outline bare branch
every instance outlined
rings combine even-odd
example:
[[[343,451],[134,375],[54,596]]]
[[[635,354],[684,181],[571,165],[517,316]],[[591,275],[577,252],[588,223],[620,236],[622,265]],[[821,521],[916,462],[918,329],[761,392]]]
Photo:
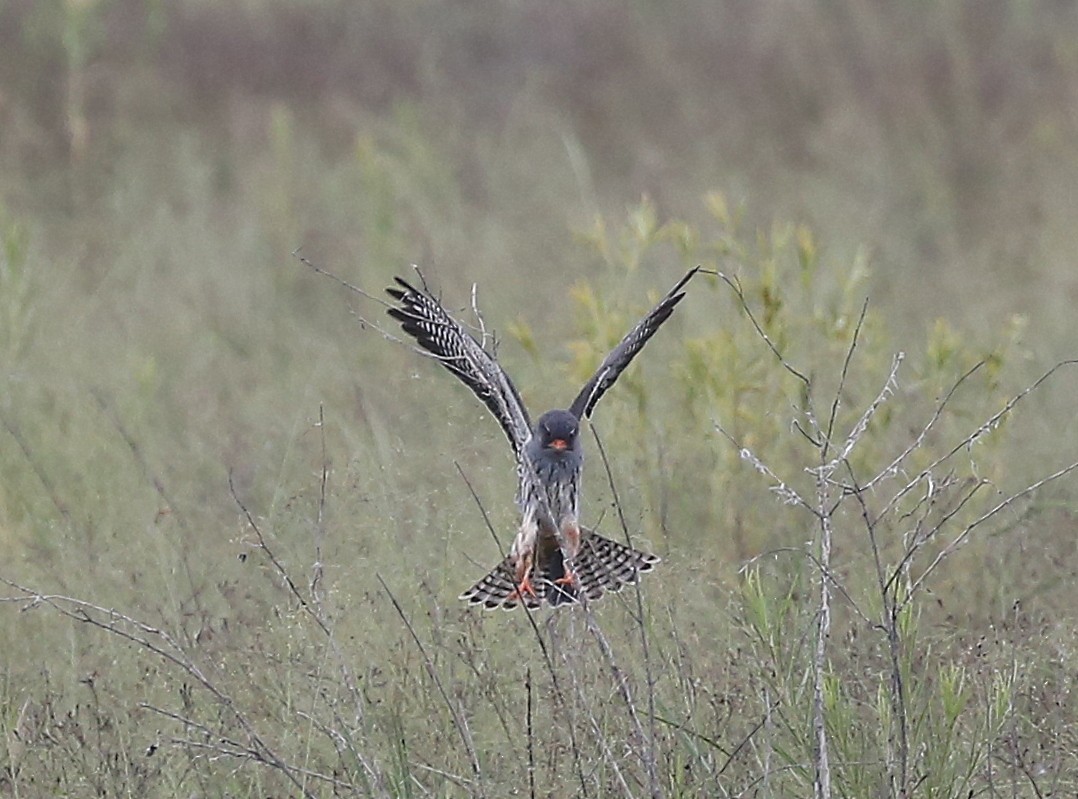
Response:
[[[717,276],[731,287],[738,299],[742,309],[747,315],[756,331],[782,366],[791,374],[803,383],[807,389],[811,386],[811,381],[806,376],[791,365],[780,352],[775,344],[761,326],[750,309],[742,287],[736,277],[732,278],[720,271]]]
[[[398,601],[379,573],[377,578],[423,658],[426,671],[438,690],[449,712],[465,750],[468,755],[480,796],[485,796],[482,786],[482,773],[475,745],[466,719],[450,698],[436,670],[433,662],[422,643],[414,627],[407,617]]]
[[[301,606],[327,636],[331,635],[329,627],[308,600],[298,588],[288,572],[267,544],[260,528],[247,508],[237,495],[232,476],[231,469],[228,474],[228,483],[231,496],[245,517],[250,527],[256,534],[259,549],[263,551],[269,559],[278,575],[283,579],[290,592],[296,599]]]
[[[73,597],[44,594],[22,586],[1,576],[0,582],[23,594],[22,601],[26,603],[27,609],[43,604],[48,606],[64,617],[93,626],[130,642],[142,649],[156,655],[173,664],[196,681],[236,720],[250,741],[249,750],[256,753],[259,761],[282,773],[306,798],[315,799],[299,779],[297,769],[277,755],[256,730],[253,724],[231,697],[209,678],[178,643],[164,630],[112,609],[108,609]],[[19,598],[7,597],[3,601],[18,601]]]
[[[51,479],[33,454],[28,444],[22,435],[20,430],[9,418],[6,413],[0,410],[0,420],[22,452],[27,462],[31,467],[52,503],[69,527],[74,527],[73,520],[65,502],[59,495]]]
[[[718,421],[713,421],[714,428],[724,436],[738,452],[741,459],[750,462],[759,473],[763,474],[772,481],[770,490],[779,496],[785,504],[797,505],[816,515],[818,511],[804,499],[801,495],[764,463],[749,449],[741,446],[732,435],[725,430]]]
[[[955,445],[945,454],[934,461],[918,473],[916,477],[899,490],[878,515],[877,521],[884,516],[910,491],[926,476],[963,449],[970,447],[980,438],[996,428],[1004,417],[1019,403],[1065,366],[1078,365],[1078,359],[1070,359],[1059,362],[1032,383],[1009,400],[1001,409]],[[974,367],[958,381],[941,404],[929,425],[933,424],[956,389],[978,367]],[[891,469],[897,468],[897,463],[915,449],[928,429],[927,425],[924,432],[893,464],[882,472],[881,476],[889,474]]]
[[[393,307],[390,303],[380,297],[371,294],[349,282],[339,277],[335,274],[316,265],[300,253],[301,248],[297,248],[292,254],[299,261],[314,272],[335,282],[352,292],[357,294],[366,299],[371,300],[386,308]],[[363,327],[368,327],[375,330],[386,339],[410,347],[408,343],[385,329],[377,323],[371,321],[353,310],[352,314],[357,318]],[[416,349],[417,352],[424,353],[424,351]]]
[[[839,384],[836,389],[830,412],[826,431],[822,441],[823,457],[827,457],[834,430],[842,395],[854,352],[858,343],[860,333],[868,310],[868,299],[866,296],[849,345],[840,374]]]
[[[839,592],[858,616],[869,625],[878,626],[860,607],[842,583],[838,580],[833,571],[825,567],[817,557],[809,550],[798,547],[778,547],[758,554],[744,561],[738,570],[738,574],[743,574],[754,564],[765,558],[780,554],[794,554],[803,556],[810,560],[822,576],[826,578]]]
[[[910,598],[914,593],[936,569],[942,561],[960,547],[965,541],[973,530],[996,515],[1019,499],[1032,493],[1043,486],[1061,478],[1078,468],[1078,460],[1065,467],[1031,484],[1007,497],[968,525],[941,551],[912,585],[909,594]],[[908,604],[909,597],[905,600]]]
[[[888,377],[879,393],[866,409],[850,432],[840,454],[823,466],[806,469],[811,473],[819,470],[825,478],[829,478],[840,465],[845,462],[864,433],[876,412],[897,388],[896,376],[899,368],[904,358],[904,353],[900,352],[894,356]],[[830,430],[824,444],[824,451],[829,446]]]

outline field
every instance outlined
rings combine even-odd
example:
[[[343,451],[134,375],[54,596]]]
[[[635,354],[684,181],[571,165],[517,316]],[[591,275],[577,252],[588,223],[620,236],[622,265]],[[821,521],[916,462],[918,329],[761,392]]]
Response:
[[[1078,299],[1078,9],[1056,2],[683,2],[499,2],[24,0],[0,5],[0,797],[1041,797],[1078,795],[1078,524],[1078,329],[1073,308]],[[586,431],[584,523],[663,557],[637,587],[577,609],[484,614],[456,597],[496,563],[517,527],[513,462],[497,423],[453,377],[402,342],[384,311],[384,288],[416,266],[453,312],[485,326],[533,414],[568,403],[610,347],[689,267],[704,266],[675,314],[601,403]]]

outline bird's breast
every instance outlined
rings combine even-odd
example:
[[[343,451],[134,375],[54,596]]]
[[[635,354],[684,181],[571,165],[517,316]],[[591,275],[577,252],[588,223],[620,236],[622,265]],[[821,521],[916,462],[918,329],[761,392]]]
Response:
[[[534,459],[532,464],[537,478],[536,485],[532,487],[532,499],[538,506],[538,517],[559,529],[565,519],[575,519],[577,514],[581,463],[579,457],[558,457],[542,456]]]

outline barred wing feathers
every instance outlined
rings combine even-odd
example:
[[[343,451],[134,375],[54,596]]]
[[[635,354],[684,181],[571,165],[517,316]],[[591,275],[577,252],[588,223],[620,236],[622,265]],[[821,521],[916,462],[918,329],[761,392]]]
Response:
[[[427,292],[418,290],[400,277],[395,277],[400,288],[388,288],[387,293],[400,302],[400,306],[388,308],[388,314],[400,322],[405,333],[415,338],[416,342],[463,382],[485,404],[502,427],[515,452],[520,455],[531,431],[531,423],[524,405],[516,388],[492,355]]]
[[[602,395],[610,388],[635,356],[668,318],[685,295],[681,290],[701,267],[696,267],[687,273],[645,317],[639,321],[608,355],[578,395],[569,410],[579,419],[589,416]]]

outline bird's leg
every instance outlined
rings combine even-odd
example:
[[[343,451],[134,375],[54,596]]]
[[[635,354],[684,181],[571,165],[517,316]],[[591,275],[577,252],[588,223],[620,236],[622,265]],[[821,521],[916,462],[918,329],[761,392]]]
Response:
[[[508,601],[522,601],[526,594],[536,598],[537,594],[531,582],[531,573],[533,562],[533,552],[529,551],[520,555],[517,561],[516,570],[516,588],[507,598]]]
[[[580,548],[580,528],[575,522],[566,522],[561,531],[561,543],[565,568],[564,575],[553,582],[557,585],[574,585],[577,580],[571,567]]]

